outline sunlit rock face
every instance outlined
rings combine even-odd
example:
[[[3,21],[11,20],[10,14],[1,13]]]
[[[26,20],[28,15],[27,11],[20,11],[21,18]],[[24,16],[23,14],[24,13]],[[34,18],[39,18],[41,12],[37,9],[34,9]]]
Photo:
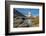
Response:
[[[32,16],[30,12],[27,13],[29,14],[27,14],[25,19],[23,23],[17,27],[31,27],[32,25],[32,21],[31,16]]]
[[[32,16],[30,11],[29,13],[28,11],[28,15],[26,15],[27,20],[26,18],[25,23],[26,23],[30,26],[32,26],[32,22],[31,17]]]

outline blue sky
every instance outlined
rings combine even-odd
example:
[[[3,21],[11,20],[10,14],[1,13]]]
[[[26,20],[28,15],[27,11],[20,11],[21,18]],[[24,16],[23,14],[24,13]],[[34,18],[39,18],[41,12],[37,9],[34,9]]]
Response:
[[[34,9],[28,8],[16,8],[16,10],[17,10],[23,14],[26,15],[29,13],[27,12],[31,12],[32,14],[32,16],[39,16],[39,9],[35,9],[34,7]]]

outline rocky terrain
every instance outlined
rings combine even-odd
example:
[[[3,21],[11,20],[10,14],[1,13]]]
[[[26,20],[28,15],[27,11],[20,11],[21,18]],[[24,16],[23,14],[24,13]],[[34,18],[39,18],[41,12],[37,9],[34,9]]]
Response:
[[[37,15],[36,17],[32,17],[26,18],[20,18],[18,17],[14,18],[14,27],[38,27],[39,25],[39,17]],[[30,19],[31,21],[31,23],[29,25],[27,19]]]

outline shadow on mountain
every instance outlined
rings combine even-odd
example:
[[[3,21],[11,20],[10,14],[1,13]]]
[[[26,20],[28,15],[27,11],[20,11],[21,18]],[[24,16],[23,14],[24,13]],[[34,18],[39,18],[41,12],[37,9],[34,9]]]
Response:
[[[17,10],[14,8],[14,17],[20,16],[21,17],[27,17],[25,16]]]

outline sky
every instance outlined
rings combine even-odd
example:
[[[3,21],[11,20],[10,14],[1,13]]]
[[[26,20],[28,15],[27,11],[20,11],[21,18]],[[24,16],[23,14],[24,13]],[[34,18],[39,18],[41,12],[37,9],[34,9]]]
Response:
[[[39,16],[39,9],[35,9],[34,7],[34,9],[28,8],[15,8],[15,9],[24,15],[27,15],[29,11],[30,13],[31,11],[32,16]]]

